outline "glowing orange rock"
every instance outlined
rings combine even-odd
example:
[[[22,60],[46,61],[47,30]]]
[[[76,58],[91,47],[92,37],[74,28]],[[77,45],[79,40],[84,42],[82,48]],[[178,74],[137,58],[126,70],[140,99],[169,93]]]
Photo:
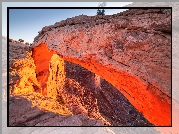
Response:
[[[47,95],[47,83],[46,83],[48,80],[49,74],[50,76],[49,65],[49,60],[50,62],[52,55],[55,53],[51,51],[50,51],[46,48],[44,46],[40,45],[37,50],[37,48],[35,48],[33,49],[33,53],[32,57],[33,57],[35,65],[36,65],[36,69],[35,72],[36,70],[37,79],[40,84],[42,89],[42,93],[43,95]]]
[[[47,84],[47,97],[49,97],[56,98],[57,94],[57,87],[60,91],[60,89],[63,90],[63,88],[65,81],[64,65],[64,60],[61,58],[56,54],[54,54],[49,62],[49,68],[50,74],[48,78],[48,81],[46,82]]]
[[[33,55],[36,66],[36,72],[37,74],[42,71],[43,76],[36,76],[44,89],[46,87],[47,77],[49,77],[49,71],[43,73],[43,71],[48,70],[48,63],[54,53],[63,56],[63,59],[80,65],[93,72],[106,80],[118,89],[129,100],[132,105],[148,119],[152,123],[157,126],[171,126],[171,48],[171,13],[164,14],[164,10],[157,9],[145,10],[132,10],[132,9],[125,12],[111,16],[105,16],[101,17],[95,16],[90,17],[86,16],[77,17],[66,20],[68,21],[59,22],[53,25],[43,28],[39,35],[35,39],[32,47],[34,48]]]
[[[106,67],[99,63],[95,60],[95,57],[91,56],[90,58],[90,62],[86,62],[78,60],[79,59],[74,59],[66,57],[62,57],[66,60],[80,65],[95,73],[105,79],[119,89],[123,94],[130,102],[137,109],[152,123],[156,125],[161,125],[165,126],[170,125],[171,120],[170,115],[170,110],[171,106],[169,100],[169,98],[164,94],[160,94],[160,91],[157,95],[157,89],[151,85],[148,85],[135,76],[133,76],[127,72],[120,70],[118,70],[110,69],[110,66]],[[48,49],[45,44],[44,45],[43,43],[33,49],[37,50],[33,53],[33,57],[37,57],[38,53],[39,54],[38,50],[42,50],[47,51]],[[38,66],[42,66],[42,62],[47,63],[47,62],[46,60],[45,62],[43,57],[39,57],[38,59],[34,58],[38,72],[41,68],[38,68]],[[48,68],[49,64],[44,64],[43,68]],[[47,73],[43,78],[50,77],[49,73]],[[96,86],[100,86],[98,80],[96,82]],[[51,60],[49,59],[51,58],[46,56],[45,58]],[[50,56],[53,54],[48,54],[46,55]],[[41,85],[45,85],[43,84],[41,80]],[[96,75],[96,79],[99,79],[98,78]],[[61,64],[63,65],[63,61]],[[54,56],[57,57],[53,59],[55,59],[58,57]]]

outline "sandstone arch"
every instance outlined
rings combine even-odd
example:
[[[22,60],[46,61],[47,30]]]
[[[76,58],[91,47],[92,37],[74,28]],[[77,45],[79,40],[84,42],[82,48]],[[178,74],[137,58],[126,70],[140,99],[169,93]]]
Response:
[[[51,26],[44,27],[34,41],[33,46],[33,56],[36,66],[36,73],[44,72],[43,78],[48,77],[49,76],[48,63],[53,54],[58,54],[65,60],[78,64],[90,70],[105,79],[117,88],[133,105],[139,111],[152,123],[157,126],[167,126],[171,125],[171,104],[170,100],[171,96],[171,24],[171,13],[162,9],[154,10],[129,10],[125,12],[109,16],[79,16],[59,22]],[[45,79],[40,84],[45,87]]]

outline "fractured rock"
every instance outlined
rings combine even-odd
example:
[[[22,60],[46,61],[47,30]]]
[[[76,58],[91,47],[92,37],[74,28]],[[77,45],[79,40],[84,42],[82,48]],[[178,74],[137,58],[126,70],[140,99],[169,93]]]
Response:
[[[38,36],[34,39],[33,48],[33,57],[37,56],[38,51],[42,49],[50,51],[49,56],[46,60],[49,61],[49,59],[53,53],[60,55],[65,60],[81,65],[109,82],[114,86],[129,100],[131,104],[149,120],[153,125],[166,126],[171,125],[171,119],[170,115],[171,111],[171,12],[164,9],[150,9],[146,10],[138,9],[132,9],[124,12],[108,16],[79,16],[59,22],[53,25],[44,27]],[[43,59],[34,59],[36,66],[41,66],[37,63],[46,59],[42,58]]]

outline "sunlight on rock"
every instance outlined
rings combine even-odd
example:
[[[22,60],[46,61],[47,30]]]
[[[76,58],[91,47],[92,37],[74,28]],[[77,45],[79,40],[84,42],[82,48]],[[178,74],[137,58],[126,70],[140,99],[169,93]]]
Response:
[[[21,96],[22,96],[32,102],[33,106],[33,107],[37,107],[42,110],[49,111],[61,114],[63,115],[72,114],[64,105],[61,105],[57,100],[56,102],[57,91],[56,89],[58,84],[63,85],[64,83],[64,78],[65,80],[64,73],[64,61],[57,55],[53,55],[49,65],[50,76],[48,77],[47,86],[47,96],[42,95],[42,88],[36,77],[36,71],[35,73],[36,67],[33,58],[31,57],[32,53],[33,52],[28,52],[23,58],[13,61],[10,74],[12,79],[11,78],[10,84],[14,84],[14,86],[10,86],[11,91],[9,93]],[[61,88],[64,86],[58,86]]]
[[[13,62],[13,64],[17,70],[12,71],[12,73],[11,74],[15,76],[17,74],[19,75],[20,79],[18,83],[14,85],[14,89],[13,93],[16,94],[25,94],[34,92],[34,87],[32,86],[36,86],[38,87],[40,86],[36,78],[35,67],[36,69],[33,59],[31,57],[32,52],[29,52],[25,58],[17,60],[18,61]]]
[[[48,111],[56,113],[63,115],[68,115],[73,113],[67,109],[64,105],[62,105],[57,101],[52,98],[46,97],[39,93],[34,92],[30,94],[21,95],[25,98],[32,102],[33,107],[37,107],[42,110],[44,111]]]
[[[49,62],[49,68],[50,74],[48,78],[47,85],[47,97],[51,97],[55,99],[56,99],[57,93],[57,86],[59,89],[63,89],[63,88],[65,81],[64,65],[64,60],[61,58],[56,54],[54,54]]]
[[[25,96],[33,102],[33,106],[37,106],[42,109],[63,113],[63,114],[70,113],[65,107],[69,108],[72,113],[83,114],[91,118],[99,119],[103,116],[113,125],[121,126],[123,125],[136,126],[141,124],[148,126],[152,125],[159,126],[167,126],[171,125],[171,60],[171,12],[163,9],[153,9],[149,10],[137,9],[132,9],[121,13],[110,16],[77,16],[74,18],[69,18],[65,21],[62,21],[53,25],[43,27],[41,31],[34,39],[32,46],[28,47],[19,46],[12,48],[11,57],[16,57],[17,61],[13,61],[13,58],[10,58],[10,63],[14,62],[10,73],[12,80],[10,80],[11,93],[24,95],[33,94],[31,97]],[[71,66],[64,67],[64,60],[76,64]],[[16,56],[13,51],[15,49],[19,49],[19,55]],[[32,51],[24,58],[23,52]],[[74,77],[70,78],[66,77],[66,73]],[[123,95],[125,99],[118,100]],[[87,69],[79,69],[79,66]],[[67,67],[70,70],[66,71]],[[100,114],[101,110],[103,115]]]

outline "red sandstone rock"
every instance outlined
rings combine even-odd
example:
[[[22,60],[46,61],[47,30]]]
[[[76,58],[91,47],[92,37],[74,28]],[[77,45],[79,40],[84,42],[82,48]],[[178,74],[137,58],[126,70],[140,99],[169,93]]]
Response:
[[[52,26],[44,27],[40,33],[35,39],[33,45],[33,56],[36,66],[36,73],[48,69],[48,62],[53,54],[56,53],[63,57],[66,60],[80,65],[90,70],[105,79],[121,91],[124,95],[149,121],[157,126],[166,126],[171,125],[171,119],[170,115],[171,111],[171,104],[170,100],[171,94],[171,22],[171,12],[164,13],[166,12],[163,10],[157,9],[153,10],[131,10],[118,14],[110,16],[93,16],[95,17],[81,16],[63,21]],[[49,73],[45,73],[43,77],[48,77]],[[41,82],[41,85],[45,84],[46,80]],[[45,55],[41,55],[45,52]]]
[[[94,119],[90,119],[88,115],[88,109],[95,104],[92,104],[85,108],[80,102],[76,104],[76,112],[73,112],[77,115],[69,115],[72,113],[68,110],[67,110],[63,103],[58,96],[61,95],[59,91],[57,95],[57,89],[63,89],[65,78],[64,71],[64,60],[57,55],[51,55],[50,61],[45,65],[49,65],[44,72],[43,62],[39,69],[39,73],[38,71],[36,75],[36,67],[33,60],[31,56],[31,52],[32,52],[30,47],[25,47],[21,45],[10,43],[9,47],[10,51],[10,60],[11,58],[10,65],[10,86],[11,94],[9,100],[10,105],[9,106],[10,110],[9,115],[9,125],[12,126],[104,126],[105,119],[102,117],[100,117],[100,112],[93,112]],[[22,55],[18,56],[20,50]],[[41,58],[46,56],[41,55]],[[39,91],[40,93],[34,93]],[[74,99],[78,100],[78,97]],[[68,98],[63,97],[67,100]],[[40,94],[41,92],[44,96]],[[82,111],[85,110],[85,112]]]

